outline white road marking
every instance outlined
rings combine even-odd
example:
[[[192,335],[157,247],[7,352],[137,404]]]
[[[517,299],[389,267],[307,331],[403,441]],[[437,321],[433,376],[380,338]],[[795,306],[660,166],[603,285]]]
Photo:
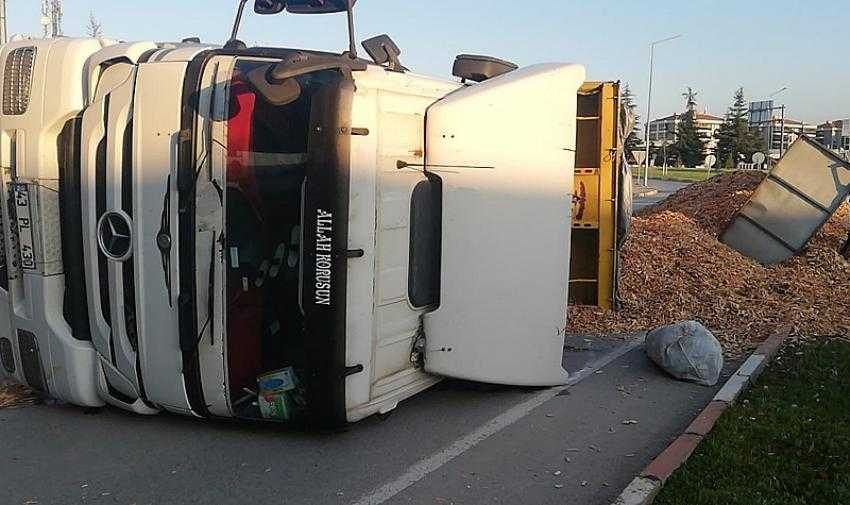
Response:
[[[644,337],[642,336],[621,346],[596,360],[589,363],[583,368],[572,375],[566,385],[544,390],[528,400],[511,408],[438,452],[414,464],[404,473],[393,480],[379,487],[351,503],[351,505],[379,505],[387,501],[483,441],[525,417],[535,409],[557,396],[565,390],[577,384],[597,371],[644,343]]]

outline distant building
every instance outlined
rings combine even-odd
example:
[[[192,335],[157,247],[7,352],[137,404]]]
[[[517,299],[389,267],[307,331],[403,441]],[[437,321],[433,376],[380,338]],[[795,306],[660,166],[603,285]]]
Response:
[[[814,139],[817,133],[817,126],[793,119],[785,117],[784,119],[780,116],[773,116],[770,120],[751,127],[752,130],[761,133],[766,149],[766,153],[770,158],[778,159],[800,135],[806,135]]]
[[[663,148],[665,145],[670,146],[676,142],[679,125],[684,118],[684,114],[673,114],[673,115],[651,121],[649,125],[649,143],[652,148]],[[724,119],[704,112],[695,114],[694,123],[698,133],[706,142],[704,152],[706,154],[713,153],[717,146],[718,141],[715,135],[724,121]]]
[[[850,152],[850,118],[841,120],[829,121],[817,126],[816,139],[823,145],[830,149],[839,153],[845,153]]]
[[[766,154],[771,158],[778,159],[800,135],[805,135],[815,139],[818,130],[817,126],[787,117],[786,113],[787,109],[785,105],[777,106],[772,99],[764,101],[751,102],[749,108],[748,121],[751,131],[760,133],[763,139]]]

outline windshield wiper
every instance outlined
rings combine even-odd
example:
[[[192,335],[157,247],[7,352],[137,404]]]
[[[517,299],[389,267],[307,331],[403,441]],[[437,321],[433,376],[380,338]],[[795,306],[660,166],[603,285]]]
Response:
[[[188,346],[182,346],[181,351],[186,352],[191,352],[193,356],[197,354],[200,343],[208,326],[210,331],[210,345],[215,345],[215,319],[214,315],[215,303],[215,265],[217,257],[216,252],[216,245],[222,241],[224,237],[223,234],[214,235],[211,244],[210,255],[210,260],[208,270],[208,294],[207,307],[208,313],[204,323],[201,327],[198,333]]]
[[[166,288],[167,289],[169,306],[173,308],[172,301],[172,288],[170,264],[170,253],[172,244],[172,240],[170,232],[170,214],[171,174],[168,175],[161,217],[161,227],[157,234],[156,240],[157,246],[160,250]]]
[[[207,318],[210,323],[210,344],[212,347],[215,343],[215,318],[213,317],[215,305],[215,274],[216,252],[216,245],[223,237],[223,233],[217,241],[215,234],[214,234],[210,252],[210,261],[208,273],[208,303],[207,301],[208,314]],[[199,335],[200,336],[204,335],[202,331]]]

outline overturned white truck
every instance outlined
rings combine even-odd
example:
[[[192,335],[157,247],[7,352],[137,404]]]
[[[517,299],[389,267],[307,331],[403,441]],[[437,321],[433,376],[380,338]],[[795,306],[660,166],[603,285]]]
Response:
[[[392,41],[380,36],[365,44],[374,60],[302,50],[245,47],[234,40],[221,49],[191,41],[175,44],[64,38],[14,41],[1,48],[2,110],[0,117],[0,162],[7,205],[2,206],[2,268],[0,272],[0,359],[5,374],[53,397],[81,406],[115,405],[144,415],[165,411],[202,417],[291,420],[337,425],[394,409],[399,402],[449,377],[504,384],[540,386],[563,384],[568,376],[561,365],[567,295],[577,92],[585,77],[581,65],[546,64],[517,69],[492,58],[460,57],[455,64],[459,83],[415,75],[400,65]],[[290,2],[289,11],[347,9],[332,2]],[[258,2],[257,11],[275,8],[276,2]]]

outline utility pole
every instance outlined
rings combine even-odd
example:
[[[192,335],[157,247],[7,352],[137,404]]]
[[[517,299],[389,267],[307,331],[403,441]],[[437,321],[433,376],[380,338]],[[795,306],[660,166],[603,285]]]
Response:
[[[4,44],[8,41],[7,32],[6,7],[6,0],[0,0],[0,45]]]
[[[762,112],[766,111],[768,115],[767,121],[763,120],[753,124],[754,126],[763,130],[762,134],[765,138],[767,145],[768,155],[773,149],[775,134],[775,117],[772,113],[777,110],[782,110],[782,115],[780,121],[780,138],[779,149],[780,159],[784,151],[785,123],[785,114],[786,106],[773,107],[773,98],[789,89],[788,86],[784,86],[767,96],[761,103],[770,101],[770,108],[760,109]]]
[[[664,42],[671,41],[679,38],[683,35],[677,35],[655,41],[650,44],[650,58],[649,83],[647,97],[647,108],[646,121],[645,140],[646,158],[645,162],[644,185],[648,187],[650,155],[650,147],[649,138],[651,118],[651,106],[653,82],[654,64],[654,54],[655,46]]]
[[[781,158],[784,152],[785,134],[785,121],[786,105],[784,104],[780,107],[781,111],[779,156]],[[770,118],[770,134],[768,150],[772,149],[774,126],[773,125],[773,111],[777,109],[771,105]],[[788,90],[788,86],[786,85],[769,95],[768,98],[772,99],[778,95]]]

